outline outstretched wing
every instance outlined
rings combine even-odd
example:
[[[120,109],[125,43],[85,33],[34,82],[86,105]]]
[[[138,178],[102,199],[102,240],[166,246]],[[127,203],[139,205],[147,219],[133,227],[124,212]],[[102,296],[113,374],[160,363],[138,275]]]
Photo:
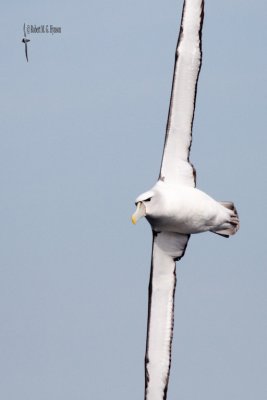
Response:
[[[28,55],[27,42],[25,42],[25,52],[27,63],[28,61]]]
[[[25,24],[25,22],[23,27],[24,33],[24,37],[26,37],[26,33]]]
[[[185,0],[184,5],[179,36],[176,51],[172,88],[166,132],[160,175],[162,180],[185,184],[191,186],[195,186],[195,173],[194,168],[189,161],[189,156],[192,138],[192,129],[194,114],[196,95],[198,78],[200,70],[202,54],[201,47],[201,34],[204,11],[204,0]]]
[[[157,233],[153,232],[153,241],[149,292],[148,319],[145,364],[145,400],[165,399],[168,384],[171,358],[171,348],[173,331],[174,298],[176,282],[175,261],[179,260],[184,254],[189,239],[189,235],[166,232]]]

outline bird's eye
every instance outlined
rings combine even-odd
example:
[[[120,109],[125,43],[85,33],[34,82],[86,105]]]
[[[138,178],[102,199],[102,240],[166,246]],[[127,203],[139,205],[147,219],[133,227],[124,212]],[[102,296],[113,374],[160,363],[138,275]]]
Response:
[[[151,198],[153,197],[151,197],[145,200],[146,202],[151,201]]]

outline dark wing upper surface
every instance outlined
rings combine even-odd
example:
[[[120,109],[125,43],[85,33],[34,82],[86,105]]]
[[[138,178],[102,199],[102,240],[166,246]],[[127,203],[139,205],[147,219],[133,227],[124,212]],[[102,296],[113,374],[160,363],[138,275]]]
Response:
[[[28,61],[28,53],[27,46],[27,42],[25,42],[25,52],[27,63]]]
[[[204,0],[185,0],[179,37],[176,50],[173,81],[166,132],[162,161],[160,173],[160,178],[170,182],[185,184],[191,186],[195,186],[195,176],[194,169],[189,160],[189,156],[192,137],[192,131],[198,78],[200,70],[202,54],[201,49],[201,34],[204,11]]]

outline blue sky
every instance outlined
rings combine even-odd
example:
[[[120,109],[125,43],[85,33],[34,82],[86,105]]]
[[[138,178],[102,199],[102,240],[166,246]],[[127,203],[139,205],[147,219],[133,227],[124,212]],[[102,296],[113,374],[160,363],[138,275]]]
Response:
[[[144,220],[134,227],[130,221],[136,196],[153,185],[159,172],[171,84],[174,56],[182,7],[182,1],[120,1],[34,2],[5,2],[0,16],[2,61],[0,67],[1,94],[0,200],[0,316],[1,320],[0,343],[0,397],[9,400],[51,400],[120,399],[135,400],[143,397],[143,364],[146,329],[147,298],[151,245],[150,227]],[[240,215],[241,228],[236,236],[227,240],[211,234],[198,235],[191,238],[185,257],[177,265],[177,281],[173,357],[168,398],[209,400],[266,398],[267,346],[266,277],[266,134],[266,26],[267,2],[207,0],[203,32],[203,63],[199,82],[191,158],[197,170],[197,186],[219,200],[234,200]],[[62,28],[61,34],[30,34],[29,63],[26,63],[22,40],[24,23],[32,25],[52,24]]]

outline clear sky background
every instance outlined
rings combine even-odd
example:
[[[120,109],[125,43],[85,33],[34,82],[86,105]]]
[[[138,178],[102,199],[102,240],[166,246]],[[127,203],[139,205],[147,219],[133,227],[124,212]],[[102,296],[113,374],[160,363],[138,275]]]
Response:
[[[147,296],[151,250],[151,231],[145,219],[133,227],[130,220],[137,195],[150,188],[158,177],[166,124],[175,50],[182,8],[182,0],[114,1],[25,1],[4,2],[1,7],[0,130],[0,398],[4,400],[135,400],[143,398],[143,364],[146,332]],[[197,186],[219,200],[234,200],[240,215],[241,228],[236,236],[228,240],[209,233],[192,237],[183,260],[177,264],[177,281],[173,354],[168,399],[191,400],[263,400],[267,398],[267,320],[266,191],[267,5],[265,0],[207,0],[203,34],[203,63],[199,82],[191,158],[198,172]],[[22,40],[24,23],[32,25],[52,24],[62,28],[62,34],[29,34],[29,64],[25,59]]]

